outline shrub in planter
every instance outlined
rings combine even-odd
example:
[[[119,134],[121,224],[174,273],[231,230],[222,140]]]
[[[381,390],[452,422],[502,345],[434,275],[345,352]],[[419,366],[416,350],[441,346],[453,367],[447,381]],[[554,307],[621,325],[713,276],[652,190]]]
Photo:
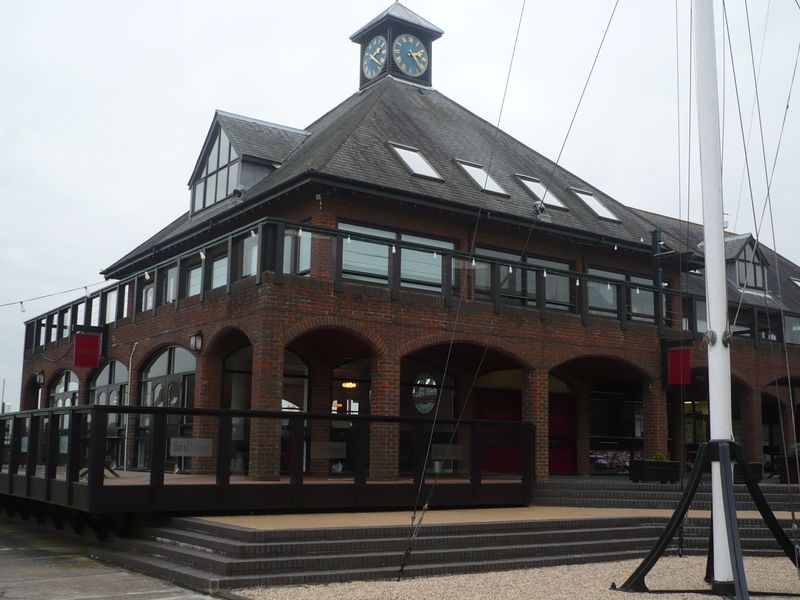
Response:
[[[660,454],[656,454],[648,459],[631,460],[629,472],[631,481],[638,482],[658,482],[665,483],[678,481],[680,476],[680,462],[668,460],[666,456]]]

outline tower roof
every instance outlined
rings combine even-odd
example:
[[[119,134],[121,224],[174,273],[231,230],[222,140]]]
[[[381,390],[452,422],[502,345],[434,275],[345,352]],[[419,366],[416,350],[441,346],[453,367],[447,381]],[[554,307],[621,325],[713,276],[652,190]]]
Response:
[[[390,19],[403,23],[407,23],[431,33],[434,40],[439,37],[445,32],[405,6],[396,1],[392,5],[350,36],[351,41],[357,41],[375,25],[382,21]]]

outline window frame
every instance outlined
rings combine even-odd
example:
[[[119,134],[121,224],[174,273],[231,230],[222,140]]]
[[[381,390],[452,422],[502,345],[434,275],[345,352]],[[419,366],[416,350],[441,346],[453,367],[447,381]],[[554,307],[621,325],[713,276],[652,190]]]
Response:
[[[444,182],[444,179],[438,171],[418,148],[405,144],[401,144],[396,142],[388,141],[387,144],[390,148],[395,156],[412,176],[433,181]],[[409,164],[403,155],[399,150],[415,153],[427,166],[432,171],[433,175],[428,174],[415,171],[413,167]]]
[[[536,199],[544,203],[548,207],[569,212],[569,209],[563,202],[558,195],[555,194],[551,187],[546,186],[542,180],[533,176],[517,173],[514,175],[520,180],[521,184],[525,191]],[[546,194],[544,198],[541,197],[526,185],[525,181],[538,183],[546,190]],[[552,201],[548,201],[548,197],[554,199],[555,205]]]
[[[618,223],[622,223],[622,220],[596,196],[593,192],[572,186],[570,189],[587,208],[598,218],[611,222]],[[586,196],[593,198],[595,202],[611,216],[606,216],[598,213],[589,202],[585,201]]]
[[[476,185],[480,191],[501,197],[510,198],[510,195],[490,173],[486,167],[478,163],[457,158],[454,159],[462,171],[467,175],[468,179]],[[499,190],[491,189],[486,185],[481,184],[477,178],[466,168],[468,167],[477,168],[483,172],[486,177],[486,182],[492,182]]]

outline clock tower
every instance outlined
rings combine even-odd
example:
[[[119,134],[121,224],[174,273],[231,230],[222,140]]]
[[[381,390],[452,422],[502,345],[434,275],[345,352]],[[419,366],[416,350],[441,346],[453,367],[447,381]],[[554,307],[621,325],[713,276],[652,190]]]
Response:
[[[361,53],[359,62],[360,90],[388,75],[407,80],[426,86],[431,86],[432,76],[432,42],[442,35],[443,31],[398,2],[395,3],[352,35],[350,39],[361,46]]]

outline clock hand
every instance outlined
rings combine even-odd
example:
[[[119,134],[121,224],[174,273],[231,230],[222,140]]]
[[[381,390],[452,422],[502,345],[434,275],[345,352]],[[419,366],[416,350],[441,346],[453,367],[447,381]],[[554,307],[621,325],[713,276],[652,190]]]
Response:
[[[418,57],[421,56],[421,52],[417,52],[409,51],[409,56],[410,56],[414,59],[417,64],[418,68],[422,70],[423,66]]]
[[[369,58],[371,59],[380,66],[382,66],[383,63],[377,59],[375,58],[375,54],[376,54],[380,51],[376,51],[376,52],[372,54],[368,54]]]

